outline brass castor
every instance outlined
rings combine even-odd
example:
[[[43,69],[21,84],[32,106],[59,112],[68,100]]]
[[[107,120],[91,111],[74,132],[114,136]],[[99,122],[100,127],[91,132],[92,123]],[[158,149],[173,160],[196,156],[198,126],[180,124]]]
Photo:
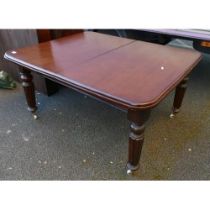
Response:
[[[38,116],[35,114],[33,114],[33,119],[36,120],[38,119]]]
[[[170,118],[173,119],[177,113],[178,114],[180,111],[181,110],[177,108],[173,108],[171,115],[170,113]]]
[[[127,175],[132,175],[133,173],[134,172],[130,169],[127,169]]]
[[[169,117],[172,119],[176,116],[175,115],[174,113],[171,113]]]
[[[126,169],[127,175],[133,175],[135,172],[135,170],[136,172],[139,167],[139,164],[135,166],[134,166],[129,163],[127,163]]]

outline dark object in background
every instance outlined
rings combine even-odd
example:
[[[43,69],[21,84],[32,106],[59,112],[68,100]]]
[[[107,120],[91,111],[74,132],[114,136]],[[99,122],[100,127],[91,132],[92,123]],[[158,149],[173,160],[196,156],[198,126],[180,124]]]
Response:
[[[171,38],[170,37],[159,34],[148,33],[148,32],[143,31],[139,30],[123,29],[112,29],[106,30],[102,29],[98,30],[97,29],[93,30],[93,31],[106,34],[122,37],[131,39],[144,41],[148,42],[161,44],[164,45],[170,42],[171,40]]]
[[[142,32],[144,32],[149,35],[156,35],[154,36],[160,35],[165,38],[176,39],[176,38],[181,39],[189,40],[193,42],[193,48],[201,52],[210,54],[210,30],[196,29],[148,29],[150,30],[145,29],[141,29]]]
[[[200,41],[194,41],[193,44],[193,48],[201,52],[205,53],[210,54],[210,42]]]
[[[16,88],[16,84],[13,80],[9,75],[7,72],[1,71],[0,72],[0,90],[1,88],[6,89],[12,89]]]

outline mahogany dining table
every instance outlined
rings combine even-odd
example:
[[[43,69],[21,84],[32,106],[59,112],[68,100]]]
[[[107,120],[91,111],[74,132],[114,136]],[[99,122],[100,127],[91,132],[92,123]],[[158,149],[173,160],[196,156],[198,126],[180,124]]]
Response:
[[[131,173],[139,168],[139,161],[144,139],[145,122],[148,120],[151,110],[155,107],[170,93],[175,89],[175,96],[172,111],[172,116],[179,112],[186,88],[189,73],[191,72],[201,59],[200,53],[190,49],[183,49],[124,38],[87,31],[76,34],[30,46],[23,48],[10,50],[5,53],[4,57],[8,60],[16,64],[20,67],[20,76],[25,94],[29,110],[33,113],[36,119],[35,112],[37,108],[35,96],[35,92],[31,72],[35,72],[51,80],[73,89],[82,93],[126,111],[128,120],[130,121],[130,127],[128,151],[127,174]]]

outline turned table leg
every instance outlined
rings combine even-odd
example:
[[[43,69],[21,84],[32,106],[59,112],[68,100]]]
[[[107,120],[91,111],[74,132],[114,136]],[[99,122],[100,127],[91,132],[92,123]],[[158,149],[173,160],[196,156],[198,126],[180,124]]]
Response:
[[[187,76],[186,78],[181,81],[181,82],[176,88],[174,100],[172,111],[172,112],[170,116],[170,118],[173,118],[175,115],[176,114],[180,111],[180,107],[181,107],[185,92],[186,92],[187,84],[187,82],[189,78]]]
[[[131,173],[139,168],[139,162],[142,148],[144,139],[145,122],[148,120],[150,114],[150,110],[138,111],[132,110],[128,110],[128,120],[131,121],[129,138],[128,155],[127,172],[128,174]]]
[[[28,110],[33,113],[34,119],[37,119],[37,115],[34,114],[37,109],[36,103],[35,92],[34,86],[33,81],[32,83],[33,78],[31,74],[30,70],[24,69],[26,68],[21,68],[20,73],[20,77],[22,82],[22,86],[24,90],[26,98],[26,99],[28,106]]]

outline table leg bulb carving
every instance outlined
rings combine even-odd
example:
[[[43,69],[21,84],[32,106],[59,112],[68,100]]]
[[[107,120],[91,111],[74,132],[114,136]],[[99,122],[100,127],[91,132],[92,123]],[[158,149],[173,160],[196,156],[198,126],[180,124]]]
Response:
[[[144,137],[145,123],[149,117],[149,115],[150,111],[144,111],[140,112],[132,111],[128,111],[128,119],[131,121],[129,138],[128,153],[127,173],[129,174],[138,169],[139,167],[139,162],[142,148],[144,140]]]
[[[186,78],[181,81],[181,82],[176,88],[174,100],[172,111],[171,116],[170,114],[170,118],[173,118],[180,110],[180,106],[181,108],[182,103],[186,90],[187,86],[187,82],[189,78],[187,76]]]
[[[35,92],[34,85],[32,79],[33,81],[33,78],[30,71],[26,69],[21,69],[20,72],[20,77],[22,82],[22,86],[24,90],[26,98],[26,99],[28,106],[28,110],[34,114],[34,115],[34,119],[38,118],[37,117],[34,113],[37,109],[36,103]]]

